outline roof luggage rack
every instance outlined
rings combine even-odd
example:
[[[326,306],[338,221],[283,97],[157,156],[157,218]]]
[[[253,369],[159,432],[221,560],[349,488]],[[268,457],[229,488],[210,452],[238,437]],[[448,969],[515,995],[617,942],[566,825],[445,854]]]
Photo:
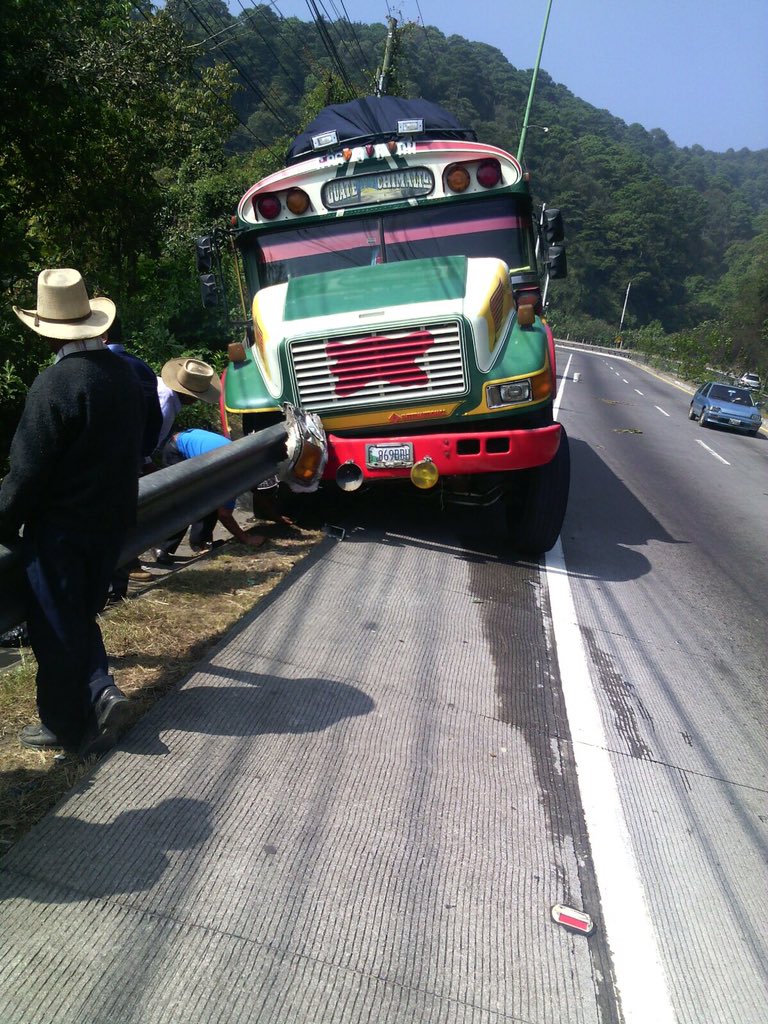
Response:
[[[421,99],[408,100],[389,96],[372,96],[324,108],[320,113],[294,141],[286,154],[285,163],[289,165],[336,150],[343,146],[352,147],[386,142],[396,139],[411,139],[415,136],[425,140],[455,140],[478,141],[474,130],[463,128],[449,112],[429,101]]]

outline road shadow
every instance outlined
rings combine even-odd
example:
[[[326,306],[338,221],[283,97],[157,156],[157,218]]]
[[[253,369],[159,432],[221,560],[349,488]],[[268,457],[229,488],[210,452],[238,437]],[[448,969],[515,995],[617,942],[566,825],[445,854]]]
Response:
[[[211,808],[203,801],[187,798],[170,798],[154,806],[121,812],[112,821],[103,824],[60,815],[47,815],[25,841],[18,844],[3,861],[1,898],[20,897],[40,903],[70,903],[150,890],[159,882],[170,863],[169,851],[193,850],[210,836],[213,826]]]
[[[650,560],[640,551],[634,550],[655,542],[673,545],[688,543],[672,536],[605,463],[594,449],[584,442],[571,439],[571,484],[568,508],[561,535],[566,553],[569,576],[619,581],[636,580],[651,570]]]
[[[362,691],[348,684],[318,677],[289,678],[242,671],[230,668],[207,665],[201,670],[206,676],[219,675],[228,685],[199,685],[194,681],[178,689],[156,705],[124,739],[120,747],[130,753],[145,755],[167,754],[170,750],[161,737],[163,733],[182,732],[221,737],[243,738],[271,734],[303,734],[325,730],[345,719],[368,714],[375,709],[374,701]]]

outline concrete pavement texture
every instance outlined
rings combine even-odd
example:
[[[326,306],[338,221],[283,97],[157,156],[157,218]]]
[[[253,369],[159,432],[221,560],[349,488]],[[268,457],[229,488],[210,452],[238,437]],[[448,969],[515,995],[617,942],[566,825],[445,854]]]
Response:
[[[156,705],[58,806],[6,855],[0,866],[0,1021],[4,1024],[171,1024],[326,1022],[530,1022],[554,1024],[613,1020],[606,1006],[605,975],[586,939],[554,926],[548,912],[555,902],[583,906],[584,843],[579,813],[561,792],[568,753],[552,669],[536,565],[511,567],[487,550],[465,551],[448,536],[439,541],[364,529],[326,540],[179,687]]]

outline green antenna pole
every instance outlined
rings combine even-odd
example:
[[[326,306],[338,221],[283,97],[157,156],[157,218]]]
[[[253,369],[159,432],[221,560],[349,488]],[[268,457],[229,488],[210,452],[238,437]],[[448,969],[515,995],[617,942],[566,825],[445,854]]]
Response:
[[[547,8],[538,51],[529,92],[517,156],[518,163],[521,161],[527,133],[530,113],[544,44],[552,4],[552,0],[548,0]]]

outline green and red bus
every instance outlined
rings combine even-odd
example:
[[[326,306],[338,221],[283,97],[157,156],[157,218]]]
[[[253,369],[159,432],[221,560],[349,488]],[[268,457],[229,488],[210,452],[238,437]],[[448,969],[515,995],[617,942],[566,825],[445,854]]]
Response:
[[[567,437],[552,415],[556,384],[555,341],[541,311],[541,275],[563,276],[565,256],[561,245],[549,246],[541,268],[537,260],[538,221],[534,214],[527,176],[514,156],[496,146],[480,143],[448,113],[430,102],[383,96],[326,108],[290,148],[284,168],[255,183],[240,200],[233,232],[245,280],[247,328],[244,342],[232,345],[223,388],[223,417],[241,414],[248,430],[274,423],[286,402],[319,414],[327,436],[329,457],[322,485],[350,490],[403,479],[424,490],[439,488],[445,501],[481,505],[504,502],[512,546],[533,555],[549,549],[557,538],[566,508],[570,475]],[[561,242],[561,221],[550,211],[549,241]]]

